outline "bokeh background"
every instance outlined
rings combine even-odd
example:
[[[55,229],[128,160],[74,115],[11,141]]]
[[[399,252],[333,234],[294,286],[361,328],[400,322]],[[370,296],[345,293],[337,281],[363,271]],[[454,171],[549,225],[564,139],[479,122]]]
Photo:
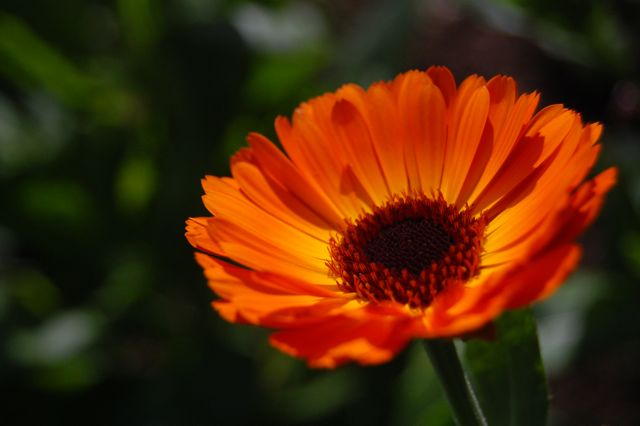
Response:
[[[334,371],[313,371],[268,347],[264,330],[224,323],[208,306],[212,298],[183,234],[185,218],[204,214],[199,179],[206,174],[228,175],[228,157],[244,144],[245,135],[253,129],[273,138],[273,120],[277,114],[289,114],[299,102],[350,81],[366,85],[405,70],[437,64],[450,66],[459,81],[469,73],[514,75],[522,90],[541,90],[543,104],[561,102],[583,113],[585,120],[604,122],[603,151],[597,170],[616,163],[621,168],[620,185],[612,192],[598,222],[581,238],[587,252],[580,268],[554,298],[536,308],[552,394],[551,425],[640,425],[640,108],[640,2],[632,0],[601,1],[503,0],[277,0],[260,2],[223,0],[3,0],[0,6],[0,389],[3,424],[184,425],[451,425],[451,417],[421,347],[414,344],[389,364],[366,368],[350,365]]]

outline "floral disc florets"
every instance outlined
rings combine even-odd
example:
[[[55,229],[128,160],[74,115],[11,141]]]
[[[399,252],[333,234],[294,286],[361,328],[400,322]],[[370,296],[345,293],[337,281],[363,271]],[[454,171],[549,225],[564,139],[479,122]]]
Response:
[[[342,291],[356,293],[361,300],[373,302],[394,301],[416,308],[424,308],[430,305],[436,295],[454,282],[465,282],[478,274],[486,221],[483,216],[474,217],[465,209],[461,210],[445,201],[441,196],[432,199],[423,194],[394,197],[382,206],[375,207],[371,213],[361,215],[355,222],[348,221],[344,232],[330,240],[330,260],[327,264]]]

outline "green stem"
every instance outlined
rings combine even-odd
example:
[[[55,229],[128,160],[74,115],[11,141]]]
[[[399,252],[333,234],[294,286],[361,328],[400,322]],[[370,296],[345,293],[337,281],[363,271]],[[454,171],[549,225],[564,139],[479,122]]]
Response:
[[[443,388],[457,424],[461,426],[486,426],[487,423],[460,362],[454,344],[452,340],[437,339],[423,341],[428,355]]]

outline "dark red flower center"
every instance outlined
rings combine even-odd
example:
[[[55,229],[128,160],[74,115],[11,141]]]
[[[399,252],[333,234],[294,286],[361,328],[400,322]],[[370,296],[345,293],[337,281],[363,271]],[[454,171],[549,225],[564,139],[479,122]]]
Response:
[[[417,308],[423,308],[429,305],[437,294],[455,281],[466,281],[478,274],[486,221],[483,216],[474,217],[466,210],[461,211],[440,197],[433,200],[420,193],[414,196],[397,196],[382,206],[374,208],[372,213],[362,215],[354,222],[349,221],[343,233],[330,241],[330,260],[327,265],[343,291],[356,293],[360,299],[375,302],[391,300]]]
[[[381,228],[364,247],[363,250],[369,261],[381,264],[388,268],[400,271],[407,269],[411,274],[418,275],[424,269],[428,267],[434,262],[440,261],[447,252],[453,241],[443,226],[429,218],[421,217],[417,218],[408,218]]]

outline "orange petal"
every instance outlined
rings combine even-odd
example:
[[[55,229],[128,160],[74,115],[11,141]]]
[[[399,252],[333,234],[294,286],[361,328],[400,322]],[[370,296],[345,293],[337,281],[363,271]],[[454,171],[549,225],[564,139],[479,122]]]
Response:
[[[346,316],[329,317],[323,322],[305,328],[287,329],[271,334],[270,341],[273,346],[293,356],[306,359],[310,366],[324,368],[334,368],[349,361],[356,361],[361,364],[379,364],[389,360],[406,345],[411,338],[415,320],[408,317],[391,317],[375,315],[371,315],[359,320]]]
[[[335,128],[335,134],[336,138],[333,142],[336,150],[342,152],[354,175],[361,184],[371,200],[377,205],[383,203],[389,196],[388,186],[381,169],[377,153],[374,149],[369,129],[361,114],[351,102],[345,99],[340,99],[334,105],[332,111],[332,121]]]
[[[305,270],[311,270],[325,277],[327,269],[325,263],[328,256],[327,242],[307,234],[265,212],[247,199],[241,192],[226,184],[218,178],[208,177],[205,181],[205,186],[208,192],[203,198],[205,206],[214,214],[215,218],[207,222],[207,231],[211,240],[215,241],[216,250],[207,250],[224,256],[233,257],[233,253],[242,252],[242,256],[254,251],[253,247],[269,247],[278,258],[285,262],[297,265],[292,271],[297,270],[301,267]],[[244,264],[262,270],[270,268],[269,262],[258,263],[258,259],[253,259],[252,263]],[[251,245],[244,250],[239,246],[238,241],[248,240]],[[242,163],[235,166],[242,167]],[[259,258],[264,259],[264,255]]]
[[[356,85],[350,84],[344,86],[338,90],[337,95],[341,98],[348,100],[358,111],[366,124],[378,167],[369,167],[372,171],[377,169],[377,173],[381,174],[384,184],[377,189],[387,197],[392,193],[407,191],[408,183],[404,162],[403,141],[399,136],[398,115],[396,103],[389,85],[385,83],[374,83],[366,91]],[[359,144],[359,138],[351,140],[351,143]]]
[[[186,237],[191,245],[195,248],[209,253],[220,253],[222,249],[220,247],[216,242],[212,240],[208,232],[209,221],[213,219],[210,217],[197,217],[195,218],[191,218],[187,220],[186,233]]]
[[[318,127],[315,119],[319,113],[314,109],[320,107],[320,102],[332,104],[323,108],[330,108],[333,104],[333,97],[326,96],[321,99],[317,99],[313,107],[304,104],[294,112],[294,124],[292,128],[287,119],[283,118],[278,119],[276,123],[276,131],[285,150],[304,178],[325,193],[327,199],[331,200],[342,217],[355,217],[368,205],[367,200],[363,201],[360,191],[349,172],[344,166],[344,159],[340,158],[330,150],[330,140],[333,136],[333,132],[329,132]]]
[[[616,182],[617,169],[611,168],[601,173],[592,180],[584,183],[572,194],[557,202],[555,212],[549,215],[524,239],[516,243],[496,251],[487,253],[483,257],[483,264],[494,265],[520,261],[529,257],[546,246],[553,244],[567,244],[572,242],[596,217],[604,201],[604,197]]]
[[[398,103],[400,126],[405,143],[405,162],[412,189],[421,190],[427,195],[439,189],[442,174],[446,134],[446,106],[444,98],[439,88],[432,83],[424,73],[410,73],[405,79],[399,90]]]
[[[596,144],[602,132],[602,125],[595,123],[589,123],[583,130],[582,139],[576,152],[574,155],[574,163],[581,165],[578,169],[570,184],[570,188],[574,188],[580,184],[594,165],[597,159],[601,149],[600,145]]]
[[[570,207],[563,217],[563,224],[558,227],[552,235],[554,236],[553,241],[558,242],[568,242],[572,241],[587,227],[594,221],[601,209],[604,202],[604,197],[612,188],[616,184],[617,180],[618,172],[617,168],[609,168],[599,174],[593,179],[584,183],[575,191],[570,200]]]
[[[501,168],[479,196],[474,201],[473,210],[479,212],[487,209],[523,182],[541,164],[550,156],[565,138],[578,119],[575,113],[555,106],[551,106],[538,113],[527,131],[505,160]]]
[[[489,252],[498,251],[500,247],[511,246],[516,242],[537,229],[546,216],[558,210],[558,205],[568,194],[570,190],[570,185],[577,170],[584,166],[573,161],[573,155],[580,140],[582,132],[582,126],[577,118],[573,127],[566,136],[563,142],[544,164],[539,167],[540,172],[538,177],[531,181],[528,187],[514,192],[506,204],[497,203],[497,207],[492,208],[489,214],[492,218],[496,212],[487,229],[489,235],[485,249]]]
[[[248,195],[255,202],[278,217],[286,218],[300,216],[306,221],[322,229],[339,229],[343,222],[343,218],[332,202],[321,189],[308,182],[285,155],[263,136],[252,132],[247,139],[253,153],[256,164],[264,174],[263,183]]]
[[[531,118],[539,101],[539,96],[536,94],[522,95],[507,113],[504,118],[497,119],[492,116],[493,111],[490,111],[490,115],[489,120],[492,124],[494,135],[494,141],[489,159],[482,171],[482,177],[476,182],[472,192],[468,197],[469,204],[473,204],[481,192],[488,186],[490,181],[494,178],[507,159],[523,132],[525,127]]]
[[[241,198],[240,204],[244,206],[248,203],[252,204],[244,214],[244,216],[254,216],[253,211],[261,211],[257,216],[270,216],[324,243],[329,241],[331,231],[335,229],[303,204],[287,190],[270,180],[255,163],[247,161],[236,161],[231,164],[231,172],[240,188],[230,198]],[[210,191],[209,196],[212,200],[211,204],[215,205],[216,193]],[[220,205],[218,211],[225,209]],[[254,217],[255,222],[260,218]],[[295,205],[296,210],[292,211]]]
[[[566,279],[569,273],[574,270],[581,256],[581,250],[577,245],[566,244],[550,251],[534,261],[527,264],[523,269],[513,276],[505,295],[509,298],[507,309],[516,309],[544,299],[552,294]]]
[[[451,104],[457,92],[455,80],[451,72],[448,68],[441,66],[432,66],[427,71],[427,73],[433,82],[440,90],[448,107]]]
[[[249,323],[272,327],[282,327],[294,324],[299,326],[316,321],[320,321],[338,311],[350,300],[338,292],[273,273],[253,271],[237,267],[215,258],[202,254],[197,254],[196,258],[204,270],[211,289],[224,299],[214,302],[214,306],[228,321]]]
[[[488,81],[486,86],[490,96],[490,103],[489,120],[496,132],[503,128],[509,114],[513,109],[514,104],[516,100],[516,94],[517,92],[516,83],[512,78],[505,76],[499,75],[492,78]]]
[[[567,275],[574,269],[580,257],[580,250],[576,245],[565,244],[548,251],[535,258],[524,261],[519,265],[513,265],[509,270],[502,270],[484,278],[481,285],[461,287],[453,290],[453,295],[442,294],[444,301],[439,300],[440,294],[426,313],[424,321],[428,336],[455,337],[475,330],[486,324],[506,309],[513,309],[531,304],[548,296],[565,280]],[[446,300],[447,296],[454,300]]]
[[[257,271],[278,271],[285,275],[319,285],[335,286],[335,280],[329,277],[327,268],[325,264],[327,253],[324,258],[316,257],[304,253],[304,248],[294,251],[295,241],[286,241],[287,246],[283,243],[274,243],[273,239],[261,234],[257,235],[224,219],[216,218],[210,225],[208,230],[210,235],[218,244],[222,250],[217,254],[234,260]]]
[[[467,87],[472,88],[481,85],[470,93],[467,103],[463,98],[458,98],[454,104],[449,129],[449,134],[445,151],[445,159],[441,189],[445,199],[449,202],[455,202],[469,171],[482,137],[485,126],[489,108],[489,94],[486,88],[480,84],[480,80],[471,80],[467,86],[460,87],[460,97],[465,96]]]

